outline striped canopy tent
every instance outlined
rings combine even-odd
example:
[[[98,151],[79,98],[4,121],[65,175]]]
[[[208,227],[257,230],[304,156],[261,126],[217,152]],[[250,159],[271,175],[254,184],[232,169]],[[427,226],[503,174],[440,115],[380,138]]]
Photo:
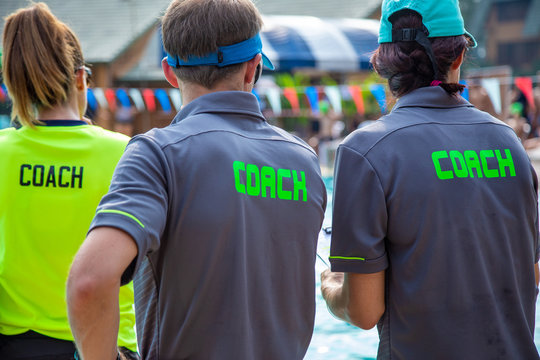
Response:
[[[276,67],[276,71],[286,72],[298,69],[315,69],[323,71],[342,73],[350,73],[370,69],[369,60],[372,53],[377,47],[379,20],[341,18],[324,19],[308,16],[296,16],[276,15],[274,16],[263,16],[264,25],[261,36],[263,43],[263,50]],[[161,59],[166,56],[162,43],[159,25],[152,36],[136,66],[119,80],[129,81],[158,80],[165,80],[161,68]]]
[[[307,16],[262,16],[265,24],[261,34],[263,45],[263,50],[276,67],[276,71],[289,71],[300,68],[312,68],[324,71],[345,73],[370,69],[369,58],[378,46],[378,35],[379,21],[366,19],[325,19]]]

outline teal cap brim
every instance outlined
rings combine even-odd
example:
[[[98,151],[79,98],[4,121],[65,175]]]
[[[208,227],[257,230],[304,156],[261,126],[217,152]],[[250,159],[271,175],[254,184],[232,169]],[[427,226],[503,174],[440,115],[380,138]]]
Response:
[[[473,35],[469,33],[469,32],[465,30],[465,34],[464,34],[469,40],[469,48],[476,48],[477,46],[477,42],[473,36]]]

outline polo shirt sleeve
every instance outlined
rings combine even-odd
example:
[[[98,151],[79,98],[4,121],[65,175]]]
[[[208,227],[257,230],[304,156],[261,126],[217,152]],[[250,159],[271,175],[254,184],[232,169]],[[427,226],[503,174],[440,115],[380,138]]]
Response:
[[[131,140],[117,166],[114,173],[109,191],[102,199],[97,209],[96,214],[90,226],[90,231],[95,228],[104,226],[117,228],[129,234],[137,244],[138,254],[135,260],[127,269],[122,278],[122,284],[128,283],[131,279],[146,255],[159,248],[161,236],[164,230],[167,216],[168,202],[167,182],[166,178],[167,164],[165,157],[160,147],[150,138],[143,135],[139,135]]]
[[[385,242],[387,227],[387,214],[385,196],[378,176],[371,164],[364,156],[345,145],[341,145],[337,150],[334,180],[332,231],[330,259],[332,271],[337,272],[362,273],[373,273],[381,271],[388,267],[388,262]]]

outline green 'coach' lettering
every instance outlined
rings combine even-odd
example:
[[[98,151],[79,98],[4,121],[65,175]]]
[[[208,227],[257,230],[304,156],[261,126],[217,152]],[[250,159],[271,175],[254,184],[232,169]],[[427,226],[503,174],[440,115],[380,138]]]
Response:
[[[234,161],[233,166],[235,188],[238,193],[245,194],[252,196],[266,198],[277,198],[283,200],[306,201],[308,192],[306,182],[306,176],[304,171],[300,171],[287,169],[277,169],[267,166],[258,167],[257,165],[249,164],[239,161]],[[300,200],[300,191],[302,194],[302,199]]]
[[[443,180],[447,179],[451,179],[455,176],[454,175],[451,171],[443,171],[441,168],[440,164],[440,160],[444,158],[448,158],[448,153],[445,151],[438,151],[432,153],[432,160],[438,177]]]
[[[475,151],[469,150],[468,150],[464,152],[464,156],[469,172],[471,178],[474,178],[473,170],[476,170],[478,179],[483,177],[483,173],[482,173],[480,161],[478,155]]]
[[[453,167],[455,175],[459,178],[464,178],[469,176],[468,168],[467,168],[465,160],[463,156],[460,152],[456,151],[450,151],[449,154]],[[459,161],[459,165],[458,167],[458,163]]]
[[[506,158],[503,159],[501,155],[500,150],[495,150],[495,154],[499,164],[501,176],[505,178],[506,174],[505,168],[508,167],[510,174],[510,176],[516,176],[515,171],[515,169],[513,161],[512,156],[509,149],[505,149],[505,154]]]
[[[446,151],[436,151],[431,154],[432,160],[437,177],[442,180],[454,179],[454,177],[461,178],[474,178],[476,173],[476,178],[498,178],[510,176],[516,176],[514,163],[510,149],[498,150],[485,149],[478,152],[471,150],[466,150],[462,153],[456,150]],[[504,151],[504,157],[500,152]]]
[[[291,176],[291,171],[288,169],[278,169],[277,173],[278,181],[278,198],[280,199],[291,200],[292,198],[292,193],[291,191],[287,191],[283,189],[283,178],[290,178]]]
[[[240,174],[239,176],[240,171],[245,171],[245,166],[244,162],[236,161],[233,163],[233,167],[235,179],[235,184],[237,192],[246,194],[246,186],[240,182]]]
[[[487,178],[495,178],[500,176],[499,171],[495,169],[491,169],[488,167],[487,160],[489,158],[493,158],[494,154],[493,150],[481,150],[480,152],[480,156],[484,173]]]
[[[246,171],[247,175],[246,186],[247,190],[247,194],[251,196],[258,196],[260,192],[260,185],[259,170],[257,166],[252,164],[247,164]]]
[[[307,192],[306,185],[305,176],[304,172],[301,172],[301,180],[298,180],[297,175],[297,171],[293,170],[294,192],[294,200],[298,202],[299,196],[299,191],[302,191],[303,195],[303,201],[307,201]]]
[[[267,166],[261,167],[261,179],[262,197],[267,197],[267,189],[269,189],[271,199],[276,197],[276,190],[275,186],[276,178],[276,174],[274,169]]]

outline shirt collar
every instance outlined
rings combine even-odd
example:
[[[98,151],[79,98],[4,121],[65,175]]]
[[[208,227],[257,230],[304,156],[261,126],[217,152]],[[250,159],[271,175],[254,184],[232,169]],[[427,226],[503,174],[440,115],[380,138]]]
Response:
[[[409,107],[440,108],[470,107],[474,107],[473,105],[458,94],[454,96],[448,94],[444,89],[439,86],[431,86],[427,87],[423,87],[415,90],[405,95],[398,99],[392,111],[394,111],[400,108]]]
[[[58,127],[75,126],[87,125],[89,124],[84,121],[80,120],[40,120],[43,125],[39,124],[35,124],[38,126]]]
[[[260,110],[259,102],[253,94],[243,91],[220,91],[201,96],[192,101],[181,109],[172,122],[177,123],[190,116],[205,113],[213,113],[244,114],[257,117],[262,121],[266,121]]]

